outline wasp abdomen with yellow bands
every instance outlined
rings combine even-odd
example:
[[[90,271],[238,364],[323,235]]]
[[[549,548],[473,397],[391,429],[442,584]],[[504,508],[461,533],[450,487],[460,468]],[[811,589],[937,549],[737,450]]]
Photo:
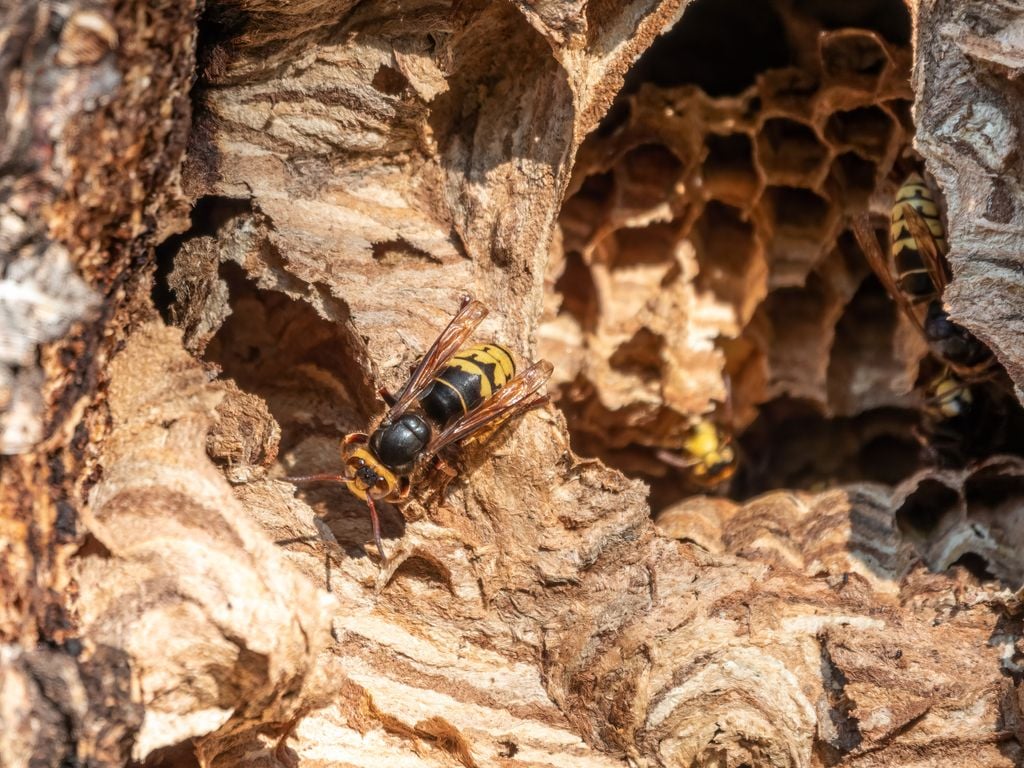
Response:
[[[500,345],[492,344],[480,344],[458,352],[436,375],[431,386],[419,400],[426,415],[441,425],[474,409],[508,382],[515,374],[515,364],[509,351]]]
[[[941,220],[938,205],[930,189],[919,174],[912,173],[898,191],[892,210],[890,231],[893,265],[898,286],[915,304],[929,301],[934,298],[938,289],[935,285],[921,255],[919,245],[911,233],[905,219],[904,206],[908,205],[920,213],[933,237],[941,254],[946,252],[945,232]]]

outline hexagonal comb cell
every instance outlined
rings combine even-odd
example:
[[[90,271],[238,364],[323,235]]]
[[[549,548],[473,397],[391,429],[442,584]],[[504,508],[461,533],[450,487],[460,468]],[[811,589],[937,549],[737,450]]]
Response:
[[[885,110],[876,106],[867,106],[844,111],[837,111],[829,118],[826,127],[826,137],[836,148],[855,150],[863,157],[881,161],[889,149],[896,127],[894,118]]]
[[[834,325],[843,308],[840,298],[833,296],[820,278],[813,274],[808,279],[806,287],[780,289],[772,292],[760,307],[773,331],[772,345],[768,352],[771,377],[768,393],[771,397],[786,396],[824,403],[826,398],[827,361],[832,342]]]
[[[629,339],[618,347],[610,357],[609,362],[612,367],[629,374],[634,375],[646,382],[653,382],[659,379],[661,372],[663,339],[645,328],[641,328]]]
[[[896,512],[896,520],[901,531],[914,546],[923,562],[934,572],[960,568],[979,581],[999,580],[1007,587],[1016,589],[1024,577],[1024,566],[1018,554],[1024,543],[1024,462],[1017,456],[999,456],[958,469],[921,471],[898,486],[895,496],[901,502]]]
[[[829,177],[835,183],[839,191],[832,196],[841,201],[845,211],[851,213],[866,209],[870,198],[875,189],[878,179],[878,172],[876,164],[854,152],[846,152],[837,156],[833,161]]]
[[[817,19],[825,30],[838,30],[850,28],[858,28],[872,30],[880,34],[886,40],[899,46],[907,46],[910,41],[911,23],[904,0],[858,0],[858,2],[835,2],[835,0],[794,0],[794,7],[798,12]]]
[[[625,228],[617,230],[598,244],[594,252],[593,271],[601,315],[600,324],[607,332],[616,334],[634,330],[638,316],[657,296],[665,279],[678,267],[675,254],[678,235],[673,225],[659,223],[640,228]]]
[[[766,292],[765,279],[767,271],[762,247],[757,240],[753,223],[745,218],[737,208],[715,201],[710,201],[693,228],[693,237],[700,270],[695,282],[699,291],[712,294],[719,300],[733,305],[739,318],[745,324]]]
[[[747,205],[757,197],[761,181],[758,169],[755,163],[753,142],[750,136],[744,133],[732,133],[721,135],[712,133],[706,137],[706,147],[707,153],[703,164],[702,173],[703,184],[707,194],[713,198],[738,206]]]
[[[669,223],[655,223],[644,227],[619,228],[605,241],[600,244],[598,250],[602,259],[612,271],[646,270],[653,267],[659,281],[674,262],[674,249],[679,238],[675,227]]]
[[[683,170],[683,164],[671,150],[661,144],[644,144],[628,150],[616,163],[614,173],[618,188],[617,203],[620,211],[649,211],[653,213],[660,207],[667,209],[667,203]]]
[[[780,186],[767,188],[762,198],[762,225],[768,236],[769,261],[772,271],[771,288],[802,285],[807,274],[835,237],[838,212],[827,199],[809,189]]]
[[[898,321],[897,310],[876,278],[872,277],[863,283],[836,323],[834,342],[831,349],[828,372],[828,401],[831,412],[846,416],[881,407],[907,405],[906,397],[898,394],[900,380],[908,383],[906,389],[913,383],[912,370],[916,362],[900,358],[894,351],[892,341]]]
[[[877,88],[893,60],[881,38],[876,33],[860,30],[841,30],[823,34],[821,38],[821,56],[823,72],[828,80],[850,84],[868,90]]]
[[[806,488],[861,479],[896,482],[931,462],[939,437],[926,435],[920,386],[930,374],[924,342],[874,278],[849,230],[849,219],[893,194],[913,157],[911,149],[909,15],[900,0],[837,3],[830,0],[693,0],[674,29],[664,34],[626,77],[626,86],[601,127],[583,143],[560,220],[562,253],[553,256],[539,352],[555,363],[574,447],[652,482],[652,499],[668,505],[692,490],[679,468],[657,458],[666,452],[678,456],[691,426],[707,419],[733,427],[750,465],[731,492],[794,485]],[[976,435],[956,436],[973,460],[985,459],[991,440],[986,421]],[[979,390],[979,401],[1003,401]]]
[[[904,533],[912,537],[929,537],[941,532],[943,520],[947,520],[961,508],[960,494],[946,483],[936,478],[924,477],[906,498],[896,512],[895,517],[897,524]]]
[[[800,121],[777,117],[768,119],[762,125],[757,139],[758,159],[770,183],[789,185],[807,183],[815,187],[825,173],[825,166],[830,154],[829,150],[819,138],[812,127]]]

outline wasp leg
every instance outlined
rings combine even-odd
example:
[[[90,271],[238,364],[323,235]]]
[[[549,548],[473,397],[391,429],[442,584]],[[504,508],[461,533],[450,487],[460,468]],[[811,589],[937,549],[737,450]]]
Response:
[[[700,458],[691,457],[687,457],[665,450],[659,450],[656,454],[657,458],[662,462],[677,469],[690,469],[700,462]]]
[[[438,454],[433,457],[434,468],[445,475],[449,480],[455,478],[459,473],[441,457]]]
[[[291,767],[298,765],[298,761],[290,754],[287,745],[287,741],[294,733],[295,729],[302,717],[297,716],[284,725],[284,729],[278,739],[273,751],[276,758],[282,765]]]
[[[431,459],[430,466],[435,472],[433,479],[429,484],[430,489],[428,497],[425,501],[426,506],[436,506],[442,503],[448,487],[453,480],[457,477],[458,471],[440,456],[436,454]]]
[[[523,412],[534,408],[543,406],[550,402],[550,395],[545,394],[537,397],[523,404],[522,409]]]
[[[369,439],[368,435],[364,433],[350,433],[345,436],[342,441],[342,445],[346,446],[354,444],[364,444],[368,443]]]
[[[411,483],[409,477],[403,476],[399,478],[397,493],[394,500],[404,500],[409,496],[411,488]]]
[[[378,396],[381,397],[389,408],[393,406],[397,402],[397,398],[391,392],[387,387],[382,386],[377,389]]]
[[[378,514],[373,499],[368,493],[366,499],[370,513],[374,539],[377,548],[383,565],[387,563],[387,556],[383,546],[380,531],[380,526]]]

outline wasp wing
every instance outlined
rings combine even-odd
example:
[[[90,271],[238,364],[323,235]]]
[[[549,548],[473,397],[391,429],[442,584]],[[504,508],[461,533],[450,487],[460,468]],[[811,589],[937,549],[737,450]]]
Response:
[[[904,292],[900,290],[893,277],[892,270],[883,255],[876,235],[870,224],[867,212],[852,218],[851,225],[855,236],[872,270],[876,275],[890,296],[907,318],[911,320],[923,337],[927,339],[922,321]]]
[[[467,298],[458,312],[434,342],[414,370],[409,379],[396,396],[395,401],[388,413],[387,420],[393,421],[402,415],[414,402],[419,394],[427,387],[438,372],[459,350],[467,339],[484,318],[488,311],[483,303]]]
[[[432,456],[448,446],[466,438],[499,420],[510,417],[520,410],[526,410],[539,404],[547,398],[533,396],[545,383],[553,371],[552,363],[542,359],[519,374],[476,408],[463,415],[438,434],[427,447],[425,455]]]
[[[949,281],[944,261],[934,237],[927,223],[918,210],[905,203],[902,207],[904,221],[917,246],[930,277],[939,295],[942,295]]]

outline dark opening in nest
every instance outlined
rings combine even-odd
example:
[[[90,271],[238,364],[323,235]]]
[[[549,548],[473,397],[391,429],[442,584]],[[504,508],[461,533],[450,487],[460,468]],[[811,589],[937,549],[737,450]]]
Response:
[[[838,3],[819,0],[768,0],[751,4],[697,0],[637,63],[605,121],[582,147],[562,216],[564,258],[552,264],[553,312],[542,331],[542,353],[554,359],[575,449],[652,483],[651,504],[655,511],[694,493],[719,493],[742,499],[777,488],[816,490],[858,482],[897,483],[926,467],[961,467],[1001,453],[1022,454],[1021,408],[999,378],[973,385],[974,405],[967,416],[936,426],[925,389],[941,370],[872,272],[849,230],[850,217],[872,208],[880,214],[909,168],[921,166],[910,147],[909,14],[899,0]],[[714,421],[739,458],[737,471],[716,484],[695,478],[692,430],[704,420]],[[627,264],[614,261],[626,242],[634,243]]]

